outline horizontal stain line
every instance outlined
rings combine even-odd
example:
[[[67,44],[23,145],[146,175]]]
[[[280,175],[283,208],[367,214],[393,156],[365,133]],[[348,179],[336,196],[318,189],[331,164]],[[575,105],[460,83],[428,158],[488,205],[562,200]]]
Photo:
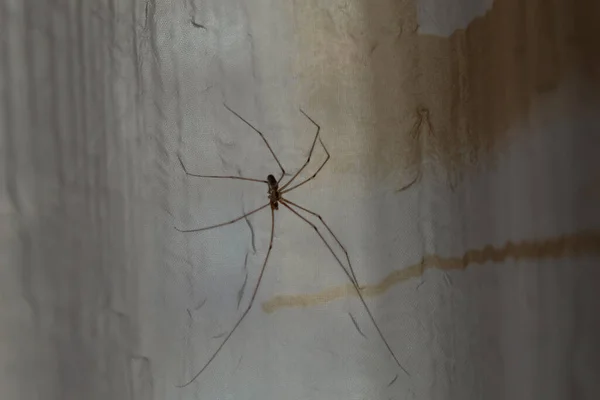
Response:
[[[499,248],[489,245],[479,249],[469,250],[460,257],[442,257],[435,255],[425,255],[420,262],[403,269],[392,272],[377,284],[360,286],[363,296],[370,297],[380,295],[399,283],[421,276],[427,268],[436,268],[442,270],[462,270],[471,265],[482,265],[488,262],[499,263],[511,258],[516,261],[525,260],[544,260],[587,255],[600,255],[600,230],[589,230],[544,240],[528,240],[517,243],[509,241],[503,246]],[[264,312],[271,313],[281,308],[298,307],[307,307],[326,303],[347,296],[358,296],[351,283],[341,286],[333,287],[314,294],[278,295],[261,304]]]

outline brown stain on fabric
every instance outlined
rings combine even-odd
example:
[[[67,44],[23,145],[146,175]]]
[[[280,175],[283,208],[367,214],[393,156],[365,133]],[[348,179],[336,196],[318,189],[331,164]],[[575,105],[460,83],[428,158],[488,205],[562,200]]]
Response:
[[[544,134],[527,123],[531,107],[575,75],[584,86],[600,88],[600,54],[595,43],[600,36],[600,2],[595,0],[497,0],[485,15],[473,19],[465,29],[457,29],[448,37],[419,34],[415,3],[411,0],[376,0],[363,2],[340,0],[295,0],[294,9],[299,43],[297,74],[310,110],[323,110],[319,117],[330,137],[337,135],[335,162],[328,167],[339,173],[356,173],[374,183],[394,175],[399,187],[411,179],[427,157],[454,181],[459,181],[465,170],[482,165],[480,160],[490,160],[512,141],[511,135]],[[435,134],[414,136],[411,132],[419,108],[427,108]],[[517,134],[512,128],[525,125]]]
[[[510,259],[516,261],[542,261],[587,256],[600,256],[600,231],[584,231],[570,235],[565,235],[544,240],[529,240],[516,243],[509,241],[501,247],[496,247],[489,245],[483,248],[470,250],[459,257],[442,257],[438,255],[425,255],[420,262],[403,269],[394,271],[378,283],[371,285],[361,285],[361,291],[364,297],[374,297],[382,294],[400,283],[422,276],[426,269],[437,269],[445,271],[456,270],[464,270],[475,265],[483,265],[489,262],[498,263],[505,262]],[[357,293],[351,284],[330,288],[317,293],[292,295],[278,295],[261,304],[264,312],[271,313],[281,308],[298,307],[306,307],[325,304],[334,300],[351,296],[357,297]]]
[[[474,19],[465,30],[457,30],[449,37],[422,35],[407,28],[416,25],[417,17],[413,6],[404,1],[379,0],[365,3],[375,36],[382,30],[381,25],[395,25],[398,15],[402,15],[404,30],[400,39],[392,41],[383,36],[375,37],[374,42],[381,42],[371,60],[374,80],[372,97],[376,115],[373,132],[376,150],[368,155],[378,167],[373,172],[378,180],[398,170],[403,178],[397,184],[404,182],[408,171],[419,169],[423,158],[432,159],[447,172],[450,179],[458,180],[465,169],[478,166],[482,159],[488,159],[510,142],[510,128],[526,121],[532,105],[545,94],[554,91],[568,75],[578,74],[588,84],[597,86],[600,81],[600,52],[593,45],[600,35],[600,2],[589,0],[531,0],[497,0],[485,15]],[[415,118],[415,109],[426,107],[436,135],[428,135],[426,146],[410,134]],[[519,134],[540,134],[536,129],[525,129]],[[410,156],[416,152],[424,152],[420,157]]]

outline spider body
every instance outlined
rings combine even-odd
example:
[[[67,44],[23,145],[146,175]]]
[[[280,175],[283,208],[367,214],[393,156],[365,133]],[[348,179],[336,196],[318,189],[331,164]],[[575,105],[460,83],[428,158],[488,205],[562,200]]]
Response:
[[[270,204],[272,210],[279,210],[278,205],[281,198],[281,194],[279,190],[278,183],[274,176],[270,174],[267,178],[268,190],[268,196]]]

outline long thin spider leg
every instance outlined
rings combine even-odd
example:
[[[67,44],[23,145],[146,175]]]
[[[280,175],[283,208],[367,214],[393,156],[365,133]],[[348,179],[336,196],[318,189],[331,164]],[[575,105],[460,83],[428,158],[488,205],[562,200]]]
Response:
[[[189,381],[182,385],[176,385],[180,388],[186,387],[196,380],[207,368],[217,356],[221,350],[225,345],[247,315],[252,307],[259,289],[273,245],[274,231],[275,218],[273,209],[271,209],[272,220],[270,238],[268,250],[264,261],[255,287],[249,303],[247,307],[232,329],[222,342],[220,345],[198,373]]]
[[[346,249],[328,225],[323,219],[320,215],[297,204],[287,199],[282,199],[282,201],[294,206],[318,218],[332,236],[342,250],[345,254],[349,268],[351,274],[353,279],[357,286],[359,286],[353,267]]]
[[[233,179],[249,181],[265,183],[267,184],[269,183],[265,180],[256,179],[248,178],[233,176],[225,176],[209,175],[205,175],[195,174],[188,172],[188,171],[182,160],[180,155],[178,153],[178,158],[182,168],[186,175],[193,177],[206,178],[229,179]]]
[[[174,228],[178,231],[183,233],[198,232],[207,230],[227,225],[232,224],[249,216],[265,208],[271,204],[269,203],[266,204],[256,209],[245,214],[230,221],[206,227],[187,230],[183,230],[176,227]]]
[[[330,154],[322,141],[320,137],[319,136],[319,141],[321,145],[325,151],[327,155],[326,159],[325,160],[313,175],[298,184],[295,185],[280,192],[282,194],[284,194],[290,192],[295,189],[303,185],[309,181],[315,178],[328,161],[330,158]]]
[[[233,110],[225,103],[222,104],[232,113],[252,129],[260,135],[264,142],[282,171],[282,174],[278,181],[279,183],[286,173],[284,168],[265,137],[262,132],[257,129],[239,114]]]
[[[420,180],[422,175],[421,169],[420,168],[415,177],[412,181],[405,185],[395,191],[397,193],[407,190]]]
[[[309,163],[316,144],[317,139],[319,135],[321,127],[300,108],[300,111],[317,129],[316,133],[309,152],[307,159],[301,168],[294,174],[292,178],[279,189],[281,191],[285,189],[286,187],[290,185]]]
[[[339,265],[341,267],[356,291],[361,301],[380,337],[387,348],[387,349],[399,367],[410,377],[410,374],[399,361],[386,339],[378,325],[372,313],[366,303],[359,287],[341,261],[315,225],[295,210],[292,206],[287,204],[285,200],[280,203],[282,204],[300,218],[312,227],[318,235],[334,257]]]

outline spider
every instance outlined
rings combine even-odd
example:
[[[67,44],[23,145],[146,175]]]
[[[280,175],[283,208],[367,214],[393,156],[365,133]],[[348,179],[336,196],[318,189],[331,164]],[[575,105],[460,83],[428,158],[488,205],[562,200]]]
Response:
[[[184,388],[195,381],[211,364],[249,313],[253,305],[263,277],[273,245],[275,218],[275,211],[279,210],[280,205],[286,208],[312,228],[323,242],[351,283],[377,332],[388,351],[396,363],[406,374],[411,376],[398,359],[383,334],[363,296],[352,266],[347,250],[320,215],[286,198],[286,194],[304,185],[316,177],[330,159],[330,154],[320,137],[321,127],[301,109],[298,110],[317,128],[307,159],[298,171],[286,182],[282,184],[283,178],[287,175],[285,170],[263,133],[224,103],[225,108],[258,134],[261,138],[277,163],[282,173],[278,179],[270,173],[265,180],[234,176],[193,174],[188,171],[179,154],[178,159],[183,170],[187,176],[199,178],[230,179],[259,182],[267,185],[268,203],[227,222],[195,229],[180,229],[175,226],[176,230],[183,233],[200,232],[232,224],[242,220],[270,206],[271,218],[271,224],[269,244],[257,281],[248,304],[235,324],[200,370],[187,382],[176,387]],[[310,162],[317,140],[326,153],[326,157],[314,174],[309,177],[294,184],[300,174]],[[317,218],[331,235],[344,253],[347,261],[347,268],[342,262],[325,239],[317,226],[300,213],[305,213]]]

